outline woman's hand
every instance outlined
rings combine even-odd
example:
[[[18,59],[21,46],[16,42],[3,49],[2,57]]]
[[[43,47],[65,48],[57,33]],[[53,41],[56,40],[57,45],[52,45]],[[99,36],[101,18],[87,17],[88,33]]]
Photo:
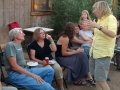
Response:
[[[45,65],[47,64],[45,60],[43,60],[42,63],[42,65],[46,66]]]
[[[32,77],[37,80],[38,84],[39,83],[45,82],[44,81],[40,76],[33,74]]]
[[[52,40],[53,40],[51,36],[52,35],[46,34],[46,38],[51,41]]]
[[[84,52],[84,49],[82,48],[78,48],[75,52],[77,53],[75,54],[82,52]]]
[[[87,24],[89,29],[90,27],[90,29],[93,28],[99,28],[100,27],[97,23],[90,20],[88,20]]]

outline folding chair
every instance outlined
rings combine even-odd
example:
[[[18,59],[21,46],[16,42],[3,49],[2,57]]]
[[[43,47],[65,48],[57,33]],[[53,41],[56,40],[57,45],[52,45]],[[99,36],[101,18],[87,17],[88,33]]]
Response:
[[[19,90],[24,89],[26,88],[19,85],[17,85],[13,83],[8,80],[8,77],[5,77],[4,72],[2,67],[3,65],[2,61],[3,59],[3,52],[0,52],[0,64],[1,76],[1,82],[3,82],[7,85],[5,86],[11,85],[17,88]]]

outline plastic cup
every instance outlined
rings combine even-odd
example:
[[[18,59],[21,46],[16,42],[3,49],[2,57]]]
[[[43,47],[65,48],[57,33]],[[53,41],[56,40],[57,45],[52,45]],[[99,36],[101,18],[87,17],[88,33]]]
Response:
[[[45,57],[46,65],[50,64],[49,63],[49,57]]]

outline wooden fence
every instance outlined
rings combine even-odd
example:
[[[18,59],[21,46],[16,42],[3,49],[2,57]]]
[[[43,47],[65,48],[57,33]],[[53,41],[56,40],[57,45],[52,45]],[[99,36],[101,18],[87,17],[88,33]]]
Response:
[[[0,0],[0,43],[6,43],[4,42],[8,41],[8,24],[15,21],[19,23],[20,27],[24,29],[25,28],[32,27],[36,26],[47,27],[48,23],[47,21],[50,16],[49,15],[45,16],[32,16],[30,15],[31,9],[31,0]]]

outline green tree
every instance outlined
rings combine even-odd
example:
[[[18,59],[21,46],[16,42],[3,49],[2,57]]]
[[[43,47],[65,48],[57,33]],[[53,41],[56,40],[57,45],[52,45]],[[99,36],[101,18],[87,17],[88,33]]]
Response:
[[[63,29],[64,25],[68,22],[78,23],[81,13],[81,11],[86,9],[87,10],[90,12],[90,16],[92,14],[91,11],[92,4],[92,0],[52,0],[53,6],[53,15],[52,13],[50,21],[52,24],[54,29],[54,33],[53,34],[55,37],[56,39],[57,37],[61,32]]]

